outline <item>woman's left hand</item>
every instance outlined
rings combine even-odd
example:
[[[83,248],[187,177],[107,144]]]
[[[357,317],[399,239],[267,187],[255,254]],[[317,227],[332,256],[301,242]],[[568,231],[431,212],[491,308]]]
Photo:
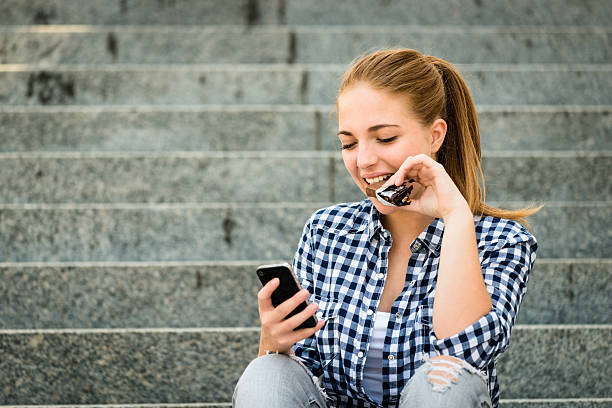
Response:
[[[425,188],[420,195],[411,201],[410,205],[399,207],[409,211],[413,211],[433,217],[445,219],[449,216],[457,211],[463,212],[467,211],[471,213],[468,203],[442,165],[427,155],[423,154],[408,157],[402,164],[398,170],[383,186],[384,187],[394,184],[398,186],[402,184],[406,179],[413,179]]]

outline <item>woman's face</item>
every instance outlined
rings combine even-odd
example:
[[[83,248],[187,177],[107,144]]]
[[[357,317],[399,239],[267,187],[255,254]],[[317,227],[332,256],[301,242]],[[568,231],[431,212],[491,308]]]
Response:
[[[382,185],[381,181],[385,180],[397,171],[407,157],[423,153],[432,157],[442,144],[446,130],[446,123],[440,118],[430,126],[423,127],[410,112],[406,100],[390,93],[378,91],[363,82],[343,91],[337,100],[339,136],[341,142],[344,164],[359,188],[365,193],[367,185],[374,184]],[[392,213],[398,209],[381,204],[376,198],[370,198],[378,210],[384,214]]]

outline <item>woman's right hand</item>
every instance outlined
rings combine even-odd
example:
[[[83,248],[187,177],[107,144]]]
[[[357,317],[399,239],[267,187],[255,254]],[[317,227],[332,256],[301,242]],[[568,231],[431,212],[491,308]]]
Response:
[[[322,328],[325,323],[323,320],[319,320],[315,327],[293,330],[316,312],[319,306],[315,303],[310,304],[304,310],[287,319],[284,318],[301,303],[308,298],[309,292],[305,289],[303,289],[287,300],[276,307],[272,306],[271,296],[278,286],[280,282],[278,278],[274,278],[263,287],[258,293],[258,301],[261,326],[261,333],[259,355],[266,354],[266,351],[283,353],[288,354],[295,343],[313,335],[317,331]]]

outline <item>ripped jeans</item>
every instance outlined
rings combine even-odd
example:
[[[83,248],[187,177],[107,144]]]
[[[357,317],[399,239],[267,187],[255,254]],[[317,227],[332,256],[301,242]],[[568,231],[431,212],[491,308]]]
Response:
[[[232,406],[238,408],[272,408],[311,407],[325,408],[333,406],[319,387],[315,377],[295,358],[280,354],[271,354],[259,357],[251,362],[239,380],[234,392]],[[439,356],[426,361],[415,373],[402,390],[398,408],[426,407],[488,408],[492,406],[485,379],[479,372],[460,359],[446,356]]]

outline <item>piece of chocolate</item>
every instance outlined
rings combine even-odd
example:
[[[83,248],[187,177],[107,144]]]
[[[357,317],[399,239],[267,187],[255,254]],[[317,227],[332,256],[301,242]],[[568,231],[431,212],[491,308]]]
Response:
[[[385,184],[387,180],[386,179],[381,181],[374,183],[371,184],[366,187],[366,195],[369,197],[376,197],[376,191]]]
[[[410,194],[412,193],[414,186],[411,184],[415,181],[412,179],[399,186],[393,185],[388,186],[385,188],[376,190],[376,197],[384,204],[395,206],[405,206],[410,204]]]

